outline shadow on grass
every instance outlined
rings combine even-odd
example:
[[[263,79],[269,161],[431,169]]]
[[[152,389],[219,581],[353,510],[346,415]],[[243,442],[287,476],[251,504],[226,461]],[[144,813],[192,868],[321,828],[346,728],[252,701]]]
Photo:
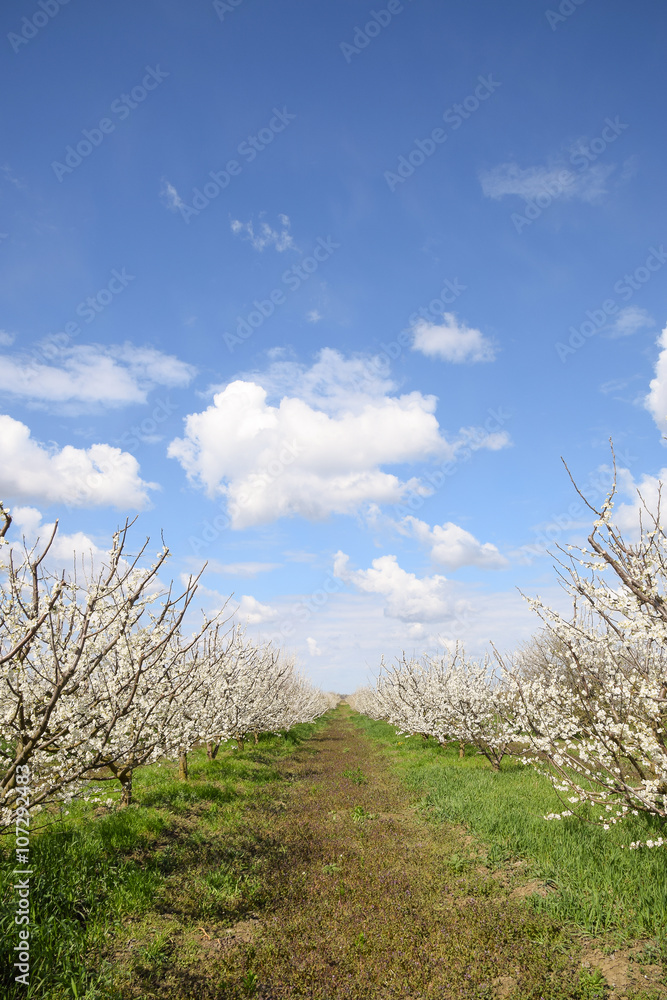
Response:
[[[285,864],[285,852],[269,829],[252,829],[253,809],[282,777],[275,764],[298,748],[324,723],[296,727],[293,733],[265,736],[242,751],[222,747],[218,759],[209,761],[203,748],[190,754],[190,782],[178,782],[174,763],[163,763],[136,771],[134,805],[111,813],[93,803],[75,803],[53,825],[32,837],[30,859],[34,873],[30,881],[30,933],[31,971],[29,988],[14,983],[14,949],[17,939],[13,843],[9,837],[0,841],[0,996],[9,1000],[64,1000],[68,998],[118,998],[113,982],[124,955],[112,943],[145,915],[180,911],[183,919],[235,921],[262,905],[272,886],[271,874]],[[142,946],[144,969],[170,963],[170,949],[148,937]],[[103,782],[101,796],[103,801],[114,788],[115,782]]]

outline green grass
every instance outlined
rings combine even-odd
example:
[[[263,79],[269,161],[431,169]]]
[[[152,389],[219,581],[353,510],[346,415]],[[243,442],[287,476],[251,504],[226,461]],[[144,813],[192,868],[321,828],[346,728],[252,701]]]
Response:
[[[100,1000],[120,996],[115,985],[118,956],[110,945],[157,905],[167,910],[172,889],[178,892],[183,919],[205,919],[212,916],[231,922],[261,900],[261,880],[253,867],[252,850],[238,834],[251,804],[263,796],[278,796],[276,761],[290,754],[323,723],[297,726],[282,736],[265,735],[241,752],[228,743],[213,762],[208,760],[204,749],[189,754],[190,781],[179,782],[177,763],[168,762],[137,770],[134,782],[135,803],[125,810],[113,811],[93,803],[75,802],[46,830],[32,835],[31,842],[30,987],[14,984],[13,947],[16,943],[13,836],[0,838],[0,994],[3,998]],[[136,947],[135,969],[149,968],[153,972],[170,961],[169,937],[161,935]],[[114,782],[102,782],[101,801],[115,793]]]
[[[576,819],[545,821],[543,815],[564,809],[548,781],[532,769],[506,757],[499,773],[494,773],[486,760],[469,747],[463,760],[458,759],[458,746],[439,747],[433,740],[425,741],[420,737],[398,737],[393,726],[354,715],[355,724],[393,753],[406,780],[420,794],[424,810],[435,820],[464,824],[484,845],[490,867],[521,859],[528,861],[529,877],[542,879],[553,891],[543,898],[533,897],[535,907],[594,934],[612,932],[623,938],[659,938],[664,950],[667,931],[667,852],[664,848],[631,851],[621,846],[664,834],[664,824],[647,817],[632,817],[608,831]]]
[[[507,760],[499,774],[471,751],[459,762],[457,748],[443,749],[421,739],[397,739],[392,728],[339,709],[314,726],[298,727],[284,738],[268,736],[240,751],[226,746],[214,762],[199,750],[190,756],[190,782],[178,782],[175,762],[142,769],[135,777],[136,804],[121,812],[79,802],[49,830],[32,837],[31,990],[13,988],[14,915],[12,837],[0,842],[0,997],[35,1000],[144,1000],[156,996],[179,1000],[241,1000],[249,996],[396,998],[427,990],[434,981],[457,985],[458,996],[492,996],[494,978],[507,972],[517,980],[516,998],[590,1000],[610,994],[595,968],[581,970],[571,924],[606,933],[594,947],[606,947],[609,932],[644,939],[645,948],[635,961],[655,965],[664,956],[665,852],[622,852],[620,842],[646,837],[647,821],[607,832],[570,822],[546,823],[541,815],[556,808],[549,782]],[[512,892],[524,876],[551,883],[558,891],[526,907]],[[635,1000],[658,1000],[656,990],[631,994]],[[475,836],[471,842],[459,828],[462,821]],[[529,862],[521,870],[510,867],[518,857]]]

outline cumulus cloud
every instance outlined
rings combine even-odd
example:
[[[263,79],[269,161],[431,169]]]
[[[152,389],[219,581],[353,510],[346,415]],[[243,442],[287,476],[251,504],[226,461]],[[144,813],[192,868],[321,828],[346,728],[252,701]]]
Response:
[[[80,531],[69,534],[58,531],[49,550],[46,565],[67,569],[71,568],[75,558],[78,564],[82,559],[88,564],[101,565],[108,553],[102,549],[87,535]],[[45,523],[41,512],[36,508],[28,506],[17,506],[11,508],[12,523],[11,536],[17,539],[13,547],[17,547],[24,541],[28,548],[35,546],[45,545],[51,537],[55,522]]]
[[[633,542],[638,540],[640,532],[640,515],[646,529],[650,523],[646,513],[646,507],[650,514],[657,514],[658,506],[662,506],[664,522],[665,490],[667,486],[667,468],[662,468],[656,475],[644,474],[636,481],[629,469],[617,468],[618,495],[629,497],[629,502],[619,503],[617,499],[613,514],[613,521],[629,540]],[[611,477],[611,470],[605,470]]]
[[[5,355],[0,358],[0,392],[41,404],[76,405],[77,409],[104,406],[115,407],[146,402],[149,391],[157,386],[174,387],[188,385],[196,371],[191,365],[151,347],[139,347],[129,343],[108,346],[76,344],[63,344],[47,341],[32,356],[25,354]]]
[[[148,489],[158,489],[157,484],[143,481],[139,475],[139,464],[133,455],[106,444],[94,444],[85,450],[68,445],[60,449],[53,445],[48,447],[34,440],[28,426],[6,415],[0,415],[0,495],[11,501],[33,501],[45,503],[64,503],[75,507],[113,506],[122,510],[145,508],[149,502]]]
[[[621,309],[615,318],[614,322],[608,330],[608,336],[615,338],[630,336],[645,328],[654,328],[655,322],[649,313],[644,309],[635,305],[631,305]]]
[[[241,620],[246,622],[250,625],[256,625],[275,620],[279,614],[277,609],[269,605],[260,603],[255,597],[248,595],[243,595],[235,613]]]
[[[408,491],[428,496],[433,490],[415,478],[403,480],[382,466],[434,460],[447,463],[462,449],[500,448],[509,444],[506,433],[480,434],[478,428],[461,428],[452,440],[441,433],[435,414],[437,398],[416,392],[390,396],[394,384],[362,359],[344,360],[336,351],[324,350],[310,370],[291,362],[276,362],[266,373],[235,381],[215,393],[210,407],[185,419],[185,435],[172,441],[167,454],[180,462],[191,481],[205,488],[210,497],[225,496],[233,528],[243,528],[294,515],[317,521],[333,514],[353,514],[367,504],[399,503]]]
[[[360,592],[380,594],[385,598],[385,616],[407,622],[446,622],[469,615],[473,609],[466,599],[457,599],[447,579],[443,576],[437,575],[421,578],[402,569],[395,555],[386,555],[373,560],[369,570],[352,570],[349,566],[349,556],[340,551],[334,557],[334,576],[356,587]]]
[[[314,656],[322,656],[322,651],[319,647],[316,639],[312,637],[307,637],[306,642],[308,650],[309,655]]]
[[[596,201],[607,191],[606,181],[615,168],[611,165],[597,164],[577,173],[566,168],[563,163],[546,166],[534,166],[523,169],[514,162],[507,162],[480,173],[480,181],[484,195],[497,200],[509,195],[515,195],[527,201],[543,196],[562,198],[566,200],[575,199],[590,203]],[[579,147],[573,147],[573,153],[577,152]]]
[[[398,389],[391,377],[387,363],[376,356],[357,356],[346,358],[335,349],[325,348],[319,352],[317,360],[309,367],[293,360],[283,360],[281,354],[276,353],[274,362],[264,371],[253,370],[238,376],[244,381],[249,381],[261,386],[267,391],[269,398],[277,399],[286,396],[297,396],[311,407],[330,413],[339,413],[346,410],[356,413],[362,412],[370,400],[379,400]]]
[[[481,543],[469,532],[452,522],[436,525],[432,528],[426,523],[412,516],[408,516],[399,524],[402,531],[410,534],[430,549],[433,560],[449,570],[455,570],[468,565],[476,566],[483,569],[502,569],[508,566],[508,560],[500,554],[496,546],[490,543]]]
[[[440,324],[421,318],[412,327],[413,338],[412,349],[420,352],[427,356],[454,363],[475,362],[489,362],[495,359],[495,348],[493,342],[482,334],[480,330],[467,327],[458,321],[453,313],[445,313]]]
[[[244,223],[239,220],[232,220],[230,227],[233,233],[248,242],[256,250],[260,252],[272,246],[279,252],[283,252],[289,249],[296,249],[290,230],[290,218],[282,213],[278,217],[281,229],[274,229],[265,221],[260,222],[256,229],[252,221]]]
[[[648,395],[644,398],[644,404],[651,414],[657,426],[663,433],[667,432],[667,326],[658,337],[657,344],[660,350],[655,366],[655,378],[650,382]]]
[[[435,413],[436,398],[416,392],[397,397],[368,393],[345,395],[336,401],[324,395],[321,408],[295,396],[284,396],[276,407],[268,403],[266,390],[255,383],[238,380],[215,394],[212,406],[185,419],[185,436],[170,443],[168,454],[179,461],[191,479],[205,487],[210,496],[225,495],[234,528],[269,522],[283,516],[298,515],[317,521],[333,513],[352,513],[366,502],[397,503],[408,489],[426,492],[414,479],[405,482],[381,469],[381,465],[410,462],[436,456],[446,460],[454,455],[457,447],[441,436]]]

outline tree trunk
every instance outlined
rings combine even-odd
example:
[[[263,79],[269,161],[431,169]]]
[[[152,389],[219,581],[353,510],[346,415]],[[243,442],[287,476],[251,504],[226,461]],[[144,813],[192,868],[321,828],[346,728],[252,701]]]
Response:
[[[118,775],[122,788],[119,805],[120,809],[129,806],[132,802],[132,798],[133,772],[132,768],[127,768]]]
[[[187,752],[183,752],[179,754],[179,779],[184,781],[188,781],[188,765]]]
[[[213,760],[216,758],[220,745],[209,741],[206,745],[207,749],[207,756],[209,760]]]
[[[242,736],[236,736],[238,748],[239,750],[243,750],[244,748],[244,737]]]
[[[460,741],[459,744],[459,758],[463,760],[465,753],[465,747],[466,745],[464,741]]]
[[[259,735],[257,731],[255,731],[254,734],[254,742],[256,746],[259,742]]]

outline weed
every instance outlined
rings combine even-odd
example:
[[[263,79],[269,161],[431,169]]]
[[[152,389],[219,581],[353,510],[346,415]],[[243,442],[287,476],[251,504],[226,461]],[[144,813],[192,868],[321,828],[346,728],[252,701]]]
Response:
[[[365,951],[367,944],[367,940],[364,932],[360,932],[353,940],[353,946],[359,951]]]
[[[361,769],[360,767],[353,768],[348,766],[343,772],[343,776],[347,778],[355,784],[360,786],[368,783],[368,779]]]
[[[354,823],[361,824],[365,823],[367,820],[376,818],[375,814],[369,812],[361,806],[355,806],[352,812],[351,817]]]
[[[580,973],[579,984],[579,992],[578,997],[582,1000],[603,1000],[609,990],[605,978],[599,969],[590,970],[582,969]]]
[[[242,983],[243,988],[247,996],[251,997],[256,994],[258,985],[258,975],[253,971],[248,971],[243,978]]]

